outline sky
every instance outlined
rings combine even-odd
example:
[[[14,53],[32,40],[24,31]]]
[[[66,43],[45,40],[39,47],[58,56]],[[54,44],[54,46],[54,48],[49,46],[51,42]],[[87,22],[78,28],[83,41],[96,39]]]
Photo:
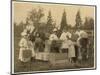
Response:
[[[39,3],[25,2],[13,2],[12,7],[12,18],[14,23],[15,21],[18,25],[22,20],[25,24],[26,20],[25,22],[27,15],[28,17],[29,12],[33,9],[36,8],[36,9],[40,7],[43,8],[44,11],[43,11],[45,15],[42,19],[43,22],[46,22],[47,21],[48,11],[51,11],[51,14],[53,19],[56,23],[56,25],[60,25],[61,20],[62,16],[62,14],[64,11],[65,9],[66,13],[67,23],[72,25],[73,27],[75,24],[75,19],[77,11],[80,10],[80,13],[83,23],[85,19],[85,17],[90,17],[94,18],[95,16],[95,7],[93,6],[85,6],[73,5],[69,5],[65,4],[67,5],[59,4],[53,4]]]

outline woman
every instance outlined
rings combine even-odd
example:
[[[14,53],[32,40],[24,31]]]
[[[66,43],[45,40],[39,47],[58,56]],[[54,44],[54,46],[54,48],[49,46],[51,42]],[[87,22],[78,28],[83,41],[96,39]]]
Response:
[[[49,39],[46,39],[45,42],[45,46],[44,50],[43,59],[44,61],[48,61],[49,59],[50,48],[51,42]]]
[[[65,30],[64,30],[60,37],[60,40],[62,40],[62,44],[61,49],[64,54],[65,52],[68,53],[68,40],[67,36],[71,37],[72,36],[68,34],[71,34]]]
[[[79,35],[79,37],[77,41],[78,51],[78,55],[79,53],[78,58],[79,62],[82,63],[84,59],[86,61],[88,54],[87,55],[88,49],[87,51],[88,43],[88,34],[84,31],[80,30]]]
[[[75,50],[74,43],[69,39],[71,38],[67,37],[68,39],[67,44],[68,42],[68,54],[69,60],[72,64],[74,62],[73,58],[77,57],[75,55]]]
[[[43,57],[44,47],[44,41],[40,38],[40,34],[38,33],[36,33],[35,42],[35,49],[36,55],[36,59],[41,60],[43,60],[42,55]]]
[[[31,54],[31,52],[29,52],[30,54],[26,54],[26,50],[28,50],[28,44],[27,39],[28,41],[27,34],[25,31],[21,33],[22,38],[21,39],[19,43],[20,50],[19,53],[19,60],[23,62],[26,62],[30,60]],[[28,58],[28,56],[29,56],[29,57]]]
[[[44,43],[42,39],[40,38],[40,34],[38,33],[36,33],[35,40],[35,51],[38,52],[43,52],[44,50]]]
[[[81,49],[82,61],[86,61],[87,60],[88,52],[88,43],[89,45],[88,34],[84,31],[80,31],[80,39],[79,39],[81,47],[80,46]]]
[[[58,38],[57,35],[57,29],[55,28],[52,33],[51,35],[50,33],[49,39],[51,43],[51,47],[50,48],[51,52],[55,52],[53,53],[59,52],[59,47],[57,45]]]
[[[36,56],[34,49],[34,43],[30,40],[28,38],[28,50],[31,50],[32,54],[32,57],[30,58],[35,58],[35,54]]]

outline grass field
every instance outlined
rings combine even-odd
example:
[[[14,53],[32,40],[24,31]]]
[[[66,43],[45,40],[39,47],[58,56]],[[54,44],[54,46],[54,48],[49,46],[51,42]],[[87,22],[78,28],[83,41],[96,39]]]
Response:
[[[18,60],[19,51],[19,47],[18,44],[20,39],[21,38],[16,36],[14,39],[15,44],[14,42],[14,49],[15,47],[14,52],[14,63],[15,61],[14,66],[14,72],[23,72],[36,71],[51,70],[65,69],[69,69],[84,68],[89,68],[94,66],[94,57],[93,42],[93,38],[89,38],[91,39],[91,43],[89,51],[89,59],[85,62],[81,64],[77,63],[72,64],[68,63],[68,64],[61,66],[63,65],[55,65],[57,66],[51,65],[51,63],[50,62],[46,62],[37,60],[33,60],[26,63],[23,63]]]

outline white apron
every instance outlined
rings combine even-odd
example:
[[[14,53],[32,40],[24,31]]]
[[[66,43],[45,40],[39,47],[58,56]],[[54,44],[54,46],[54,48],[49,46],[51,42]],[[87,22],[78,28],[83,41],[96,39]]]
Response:
[[[61,49],[67,49],[68,47],[68,41],[66,40],[65,39],[62,43]]]
[[[29,50],[31,50],[32,54],[31,52],[33,58],[35,55],[34,49],[32,44],[29,40],[28,42],[27,39],[23,38],[20,40],[19,47],[20,45],[19,58],[18,59],[23,62],[27,62],[32,58],[30,57],[26,57],[28,58],[23,57],[24,51]]]
[[[68,57],[75,57],[75,48],[72,41],[70,40],[68,40],[68,48],[69,46],[68,51]]]

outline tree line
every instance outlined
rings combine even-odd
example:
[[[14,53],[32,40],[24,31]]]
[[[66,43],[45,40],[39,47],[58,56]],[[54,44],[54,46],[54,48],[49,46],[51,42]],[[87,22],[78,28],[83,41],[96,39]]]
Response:
[[[21,21],[18,26],[17,23],[14,22],[14,31],[15,35],[19,35],[22,31],[29,23],[30,20],[31,22],[32,20],[33,24],[38,32],[42,32],[46,33],[44,32],[48,33],[52,33],[53,29],[55,28],[59,29],[56,27],[56,22],[53,20],[51,11],[48,11],[47,21],[45,22],[41,22],[42,19],[45,15],[43,11],[45,11],[41,8],[35,9],[36,8],[33,9],[29,12],[27,17],[26,18],[26,23],[24,23]],[[80,10],[78,10],[76,16],[75,20],[75,24],[74,27],[73,27],[67,23],[66,13],[64,9],[64,12],[62,14],[60,26],[59,31],[59,35],[65,28],[66,30],[71,29],[86,29],[90,30],[94,29],[94,19],[87,16],[85,17],[85,21],[83,24],[81,17]]]

